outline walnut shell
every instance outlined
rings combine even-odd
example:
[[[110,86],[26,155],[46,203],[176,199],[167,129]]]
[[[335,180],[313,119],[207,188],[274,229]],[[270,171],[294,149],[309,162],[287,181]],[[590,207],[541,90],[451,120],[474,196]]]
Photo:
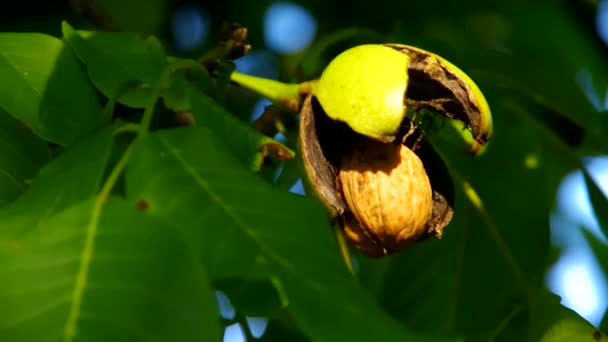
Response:
[[[368,141],[353,148],[352,153],[344,155],[339,169],[338,176],[344,200],[350,209],[353,219],[345,218],[342,225],[347,239],[363,253],[370,256],[381,256],[401,249],[410,243],[416,241],[428,231],[433,211],[433,192],[430,181],[423,164],[419,157],[405,145]]]

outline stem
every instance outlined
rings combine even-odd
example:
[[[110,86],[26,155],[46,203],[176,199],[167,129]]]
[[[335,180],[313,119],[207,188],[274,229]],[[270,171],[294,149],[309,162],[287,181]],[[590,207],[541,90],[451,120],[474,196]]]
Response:
[[[334,232],[336,236],[342,257],[346,266],[353,276],[357,276],[356,275],[354,271],[352,261],[348,247],[348,245],[345,240],[341,230],[338,224],[334,224]]]
[[[114,132],[115,136],[123,133],[138,133],[140,130],[140,124],[136,123],[127,123],[117,128]]]
[[[303,82],[299,84],[285,83],[261,77],[244,74],[235,71],[230,75],[230,80],[276,103],[279,103],[287,107],[298,112],[301,104],[301,94],[311,93],[316,85],[316,81]]]
[[[103,206],[128,163],[136,142],[148,132],[149,124],[162,88],[161,82],[157,82],[153,89],[153,98],[150,104],[146,107],[139,130],[136,137],[127,148],[119,160],[112,169],[109,176],[104,182],[99,193],[95,199],[91,214],[91,218],[86,227],[86,235],[78,273],[67,320],[64,327],[63,338],[63,342],[73,342],[76,336],[77,323],[80,317],[81,309],[81,305],[85,287],[87,282],[97,234],[99,222],[102,214]],[[167,71],[164,71],[163,76],[167,75]]]
[[[111,171],[110,174],[104,183],[100,192],[99,197],[104,202],[110,194],[112,190],[126,166],[129,160],[135,144],[138,140],[148,132],[150,123],[154,112],[155,107],[161,92],[162,82],[157,82],[155,86],[152,89],[153,99],[149,105],[145,108],[141,123],[139,125],[135,124],[129,124],[122,127],[126,131],[137,129],[137,136],[129,145],[121,157]],[[162,75],[167,75],[168,70]]]
[[[522,305],[518,305],[513,308],[513,309],[499,324],[494,330],[488,339],[488,341],[492,341],[492,342],[496,340],[513,319],[515,316],[521,312],[523,308]]]
[[[145,109],[142,119],[140,123],[140,130],[136,140],[140,139],[144,135],[149,132],[149,128],[155,108],[157,102],[160,97],[163,81],[170,74],[173,69],[168,67],[163,73],[160,81],[156,83],[152,89],[152,93],[153,99],[149,105]]]

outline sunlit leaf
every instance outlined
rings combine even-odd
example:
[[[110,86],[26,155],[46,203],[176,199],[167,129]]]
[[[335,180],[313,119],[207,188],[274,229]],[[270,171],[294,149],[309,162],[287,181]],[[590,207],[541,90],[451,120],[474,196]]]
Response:
[[[0,275],[4,280],[0,285],[0,340],[18,342],[43,341],[166,341],[170,340],[189,341],[220,341],[220,332],[216,304],[204,273],[184,243],[172,229],[150,217],[138,212],[136,208],[119,199],[111,199],[105,203],[101,218],[95,217],[93,201],[86,201],[49,217],[34,230],[17,239],[8,239],[4,233],[14,226],[5,226],[0,236]]]
[[[355,281],[341,262],[338,250],[332,239],[330,226],[320,205],[311,200],[274,189],[243,168],[207,129],[187,128],[155,133],[145,138],[136,148],[127,172],[127,192],[132,201],[145,200],[149,205],[148,213],[162,218],[180,230],[196,251],[214,279],[230,276],[271,279],[302,330],[316,341],[334,341],[338,339],[353,341],[366,341],[392,339],[417,341],[427,340],[406,331],[383,313],[368,294]],[[366,321],[361,326],[351,323]]]
[[[102,112],[95,91],[71,50],[60,40],[54,37],[37,33],[0,33],[0,74],[2,78],[0,85],[0,107],[14,117],[22,121],[31,128],[33,132],[44,139],[63,145],[67,145],[75,141],[77,137],[86,134],[101,124]]]

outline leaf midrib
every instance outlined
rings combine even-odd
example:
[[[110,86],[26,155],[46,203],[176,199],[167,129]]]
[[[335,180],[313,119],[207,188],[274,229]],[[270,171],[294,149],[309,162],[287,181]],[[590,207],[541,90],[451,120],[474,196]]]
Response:
[[[159,140],[167,150],[181,165],[186,173],[190,175],[199,187],[200,186],[209,195],[212,201],[216,204],[240,227],[242,231],[250,237],[266,255],[275,261],[279,265],[295,277],[301,280],[301,283],[306,284],[316,292],[323,293],[321,284],[314,282],[307,278],[300,275],[291,263],[279,255],[260,238],[255,234],[255,229],[239,218],[234,209],[222,200],[221,197],[212,190],[209,183],[200,176],[194,167],[184,159],[176,148],[165,138],[159,135]],[[353,305],[342,306],[352,313],[361,313]],[[324,296],[327,298],[333,299],[333,296]]]

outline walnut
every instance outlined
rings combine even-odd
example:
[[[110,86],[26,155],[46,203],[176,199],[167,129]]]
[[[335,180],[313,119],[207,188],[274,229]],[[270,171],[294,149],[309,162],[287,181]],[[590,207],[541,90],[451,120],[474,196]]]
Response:
[[[406,146],[401,144],[383,143],[375,141],[367,141],[363,144],[360,144],[343,157],[338,174],[343,197],[355,220],[345,220],[343,228],[347,239],[361,250],[372,250],[372,243],[379,251],[386,250],[383,254],[398,250],[421,237],[428,230],[427,226],[432,216],[433,196],[431,184],[420,158]]]
[[[306,175],[307,184],[328,210],[330,217],[338,222],[347,241],[363,254],[372,257],[382,257],[398,251],[411,243],[425,239],[430,236],[441,237],[444,228],[452,220],[454,197],[454,187],[445,164],[423,135],[413,134],[414,144],[407,137],[409,133],[391,142],[384,142],[369,138],[355,132],[344,123],[328,118],[314,96],[308,96],[303,105],[300,122],[299,146]]]

